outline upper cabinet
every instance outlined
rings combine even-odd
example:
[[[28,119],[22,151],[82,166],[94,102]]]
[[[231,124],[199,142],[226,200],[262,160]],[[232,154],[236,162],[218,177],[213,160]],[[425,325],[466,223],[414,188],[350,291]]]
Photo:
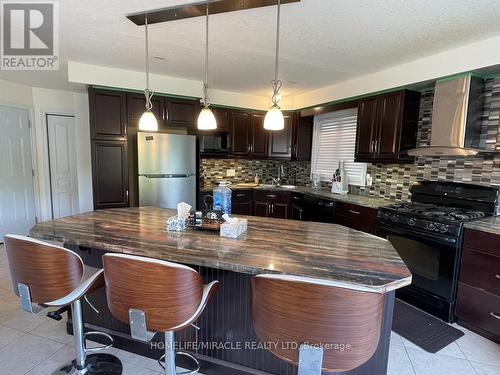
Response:
[[[92,139],[115,140],[125,140],[127,135],[127,126],[126,93],[112,90],[106,90],[90,88],[89,93],[90,122],[91,136]]]
[[[196,123],[200,108],[198,101],[194,100],[182,99],[171,98],[165,97],[165,119],[167,127],[173,126],[174,127],[185,127],[193,129],[197,128],[196,127]]]
[[[264,124],[265,112],[251,112],[251,123],[248,129],[248,148],[249,150],[248,155],[252,157],[261,158],[267,157],[268,153],[268,131],[264,129]]]
[[[314,116],[300,117],[297,113],[297,118],[295,124],[293,135],[292,154],[292,159],[302,161],[311,161],[312,142],[313,132]]]
[[[213,106],[210,106],[211,109],[216,119],[217,123],[217,129],[213,132],[229,132],[230,130],[230,120],[231,110],[226,108]]]
[[[145,98],[144,94],[138,93],[127,93],[127,126],[129,127],[138,128],[140,119],[145,110]],[[152,101],[152,110],[158,122],[159,128],[165,127],[165,122],[164,97],[158,96],[153,96]]]
[[[269,131],[269,147],[268,154],[270,158],[283,159],[290,159],[292,156],[292,144],[295,120],[295,117],[293,113],[284,113],[284,129],[279,131]]]
[[[410,149],[416,147],[416,143],[420,100],[420,93],[408,90],[402,90],[383,94],[377,96],[360,99],[358,105],[357,136],[355,160],[359,162],[384,163],[403,162],[413,160],[406,152]]]
[[[249,140],[248,136],[250,132],[251,122],[251,116],[250,112],[244,111],[232,110],[230,118],[230,127],[232,142],[232,153],[236,155],[245,155],[250,152],[250,147]]]

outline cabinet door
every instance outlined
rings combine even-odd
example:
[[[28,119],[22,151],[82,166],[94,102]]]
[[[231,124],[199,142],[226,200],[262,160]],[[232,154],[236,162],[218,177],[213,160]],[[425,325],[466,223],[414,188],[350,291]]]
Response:
[[[289,215],[289,207],[288,203],[273,203],[272,206],[272,217],[277,218],[287,219]]]
[[[226,108],[216,107],[210,106],[211,109],[216,119],[217,123],[217,132],[229,132],[230,128],[230,110]]]
[[[232,204],[232,214],[243,215],[253,215],[253,203],[254,202],[251,201],[247,202],[240,202]]]
[[[165,107],[166,111],[165,115],[167,127],[171,126],[175,126],[186,127],[194,129],[196,127],[196,123],[197,117],[199,113],[199,105],[197,101],[193,100],[179,99],[169,98],[165,98]]]
[[[232,147],[232,153],[239,155],[246,155],[249,151],[249,146],[248,137],[250,125],[250,112],[238,111],[235,110],[231,112],[231,125]]]
[[[401,128],[403,96],[403,92],[388,93],[380,96],[378,105],[379,107],[379,122],[375,145],[376,159],[397,159],[399,152],[399,143]]]
[[[90,88],[89,93],[90,126],[91,132],[91,139],[124,140],[126,137],[126,93],[110,90],[105,90]]]
[[[95,140],[91,142],[92,154],[93,191],[94,203],[94,209],[98,209],[120,207],[126,207],[129,205],[128,198],[128,176],[127,153],[127,145],[126,141],[107,141]]]
[[[249,136],[250,144],[250,155],[257,157],[266,157],[268,154],[268,131],[263,128],[264,123],[265,113],[261,112],[252,112],[251,123]]]
[[[127,126],[129,127],[138,128],[140,119],[145,110],[145,98],[143,94],[131,93],[127,93]],[[153,106],[152,110],[158,122],[159,128],[165,127],[164,116],[164,98],[159,96],[153,96],[152,101]]]
[[[299,117],[296,122],[294,137],[293,153],[292,157],[296,160],[305,161],[310,161],[311,159],[312,142],[313,130],[314,116],[310,116],[308,117]]]
[[[254,204],[254,215],[256,216],[265,217],[269,217],[270,215],[270,204],[269,202],[261,201],[255,201]]]
[[[290,159],[292,155],[292,140],[294,120],[294,116],[291,114],[285,114],[284,117],[285,122],[284,125],[284,129],[280,131],[270,131],[268,135],[269,135],[269,155],[271,158],[282,159]]]
[[[378,101],[377,97],[369,97],[371,98],[361,99],[358,104],[357,131],[356,139],[357,139],[356,145],[355,158],[356,161],[371,161],[374,156],[374,144],[376,132],[377,120],[377,105]]]

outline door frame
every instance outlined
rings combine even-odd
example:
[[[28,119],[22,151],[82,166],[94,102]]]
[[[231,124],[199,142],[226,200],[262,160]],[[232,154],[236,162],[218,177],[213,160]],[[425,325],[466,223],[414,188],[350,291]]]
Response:
[[[40,158],[41,167],[39,173],[37,173],[40,189],[39,193],[40,197],[40,216],[41,220],[52,220],[53,216],[52,206],[53,208],[51,189],[49,154],[48,121],[47,115],[71,117],[77,118],[74,111],[68,111],[60,109],[42,107],[39,112],[41,123],[37,128],[40,132],[37,145],[39,146],[38,155]]]
[[[21,110],[25,110],[28,112],[28,116],[30,135],[30,142],[31,158],[33,174],[32,178],[33,182],[34,192],[35,214],[35,222],[38,223],[41,217],[41,197],[40,190],[39,171],[36,157],[37,153],[36,141],[37,139],[34,122],[34,111],[33,106],[14,103],[9,102],[5,101],[0,101],[0,106],[9,107]],[[3,242],[1,238],[0,239],[0,243]]]
[[[50,160],[49,129],[49,116],[73,118],[74,133],[73,131],[74,140],[73,138],[75,149],[76,152],[76,116],[69,114],[60,114],[50,113],[46,112],[44,118],[45,127],[44,129],[46,137],[46,143],[47,169],[49,189],[49,198],[51,219],[54,220],[54,207],[52,185],[52,180]],[[78,179],[78,165],[77,158],[78,156],[75,151],[74,160],[75,176],[73,176],[76,178],[75,182],[77,211],[80,212],[79,202]]]

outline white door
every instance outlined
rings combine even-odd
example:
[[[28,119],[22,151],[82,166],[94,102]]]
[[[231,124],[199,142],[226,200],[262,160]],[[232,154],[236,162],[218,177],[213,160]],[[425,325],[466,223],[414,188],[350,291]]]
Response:
[[[75,128],[74,117],[54,115],[47,115],[47,126],[49,157],[52,209],[54,219],[61,217],[73,215],[79,213],[75,148]]]
[[[27,234],[29,230],[35,223],[35,207],[31,149],[29,122],[28,110],[5,106],[0,106],[0,242],[3,242],[4,234]]]

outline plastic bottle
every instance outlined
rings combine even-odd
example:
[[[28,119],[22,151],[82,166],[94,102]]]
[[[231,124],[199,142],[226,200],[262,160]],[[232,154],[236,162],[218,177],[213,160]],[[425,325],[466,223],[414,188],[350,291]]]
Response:
[[[228,187],[231,183],[228,181],[220,181],[218,186],[213,189],[213,195],[214,199],[213,210],[221,210],[225,214],[231,215],[231,200],[232,192],[230,188]]]

